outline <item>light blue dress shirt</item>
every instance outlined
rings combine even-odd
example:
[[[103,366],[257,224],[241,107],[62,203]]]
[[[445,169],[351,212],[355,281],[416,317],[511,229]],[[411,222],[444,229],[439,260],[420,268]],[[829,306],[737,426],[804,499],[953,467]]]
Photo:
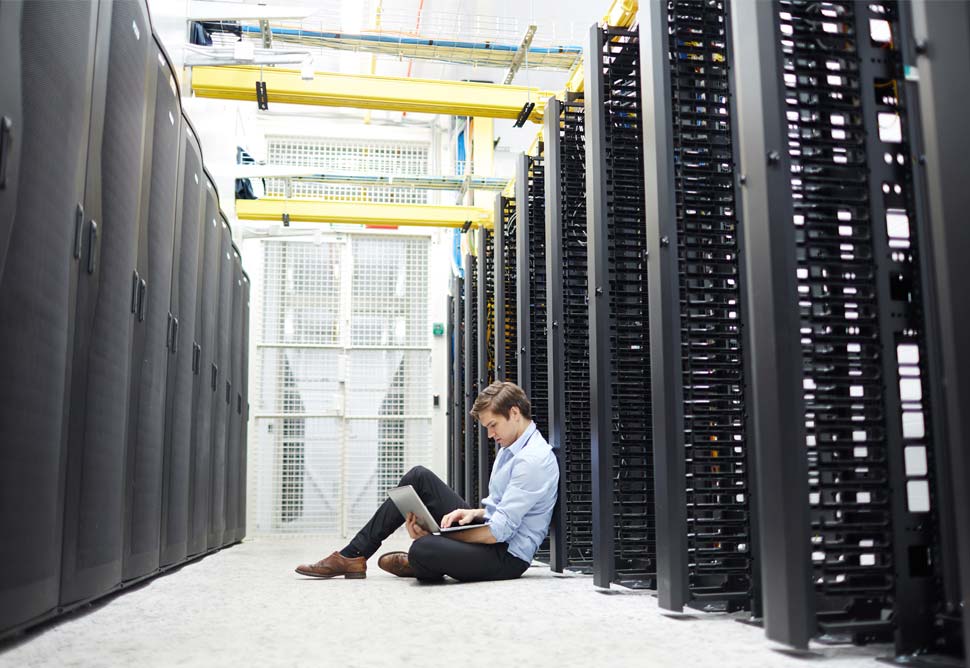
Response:
[[[495,459],[488,486],[489,496],[482,500],[486,518],[490,523],[490,529],[497,542],[508,542],[508,553],[529,563],[547,533],[558,493],[559,467],[554,452],[538,430],[534,422],[530,423],[521,436],[510,446],[500,449]]]

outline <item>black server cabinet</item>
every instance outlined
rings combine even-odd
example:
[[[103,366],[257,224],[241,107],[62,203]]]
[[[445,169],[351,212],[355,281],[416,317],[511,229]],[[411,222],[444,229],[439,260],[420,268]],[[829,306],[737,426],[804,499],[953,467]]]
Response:
[[[13,0],[0,4],[0,276],[2,276],[14,222],[19,178],[19,166],[24,127],[21,58],[21,25],[24,0]]]
[[[165,399],[172,326],[170,306],[172,283],[174,246],[177,231],[181,116],[179,93],[174,74],[161,46],[151,37],[153,44],[149,99],[151,126],[151,149],[145,151],[147,175],[143,184],[143,204],[147,204],[147,229],[141,234],[139,270],[147,286],[139,312],[132,358],[132,379],[130,391],[126,487],[123,579],[127,581],[149,574],[159,568],[166,410]]]
[[[69,396],[75,296],[80,250],[78,246],[83,209],[98,10],[97,1],[63,3],[19,3],[4,2],[0,10],[5,30],[20,11],[19,23],[12,27],[23,39],[16,75],[24,78],[4,85],[3,96],[20,94],[20,100],[6,107],[23,109],[18,123],[9,112],[11,123],[6,136],[17,143],[19,161],[9,152],[3,207],[16,206],[11,219],[24,222],[8,231],[7,254],[0,280],[0,466],[0,612],[0,636],[54,610],[59,602],[63,516],[65,398]],[[55,90],[58,104],[50,104]]]
[[[533,420],[543,434],[548,433],[548,370],[546,344],[546,294],[544,185],[544,171],[541,142],[538,156],[520,155],[516,167],[516,200],[517,234],[515,250],[516,270],[516,334],[518,359],[517,370],[517,384],[525,391],[531,402]]]
[[[139,237],[145,223],[142,186],[146,140],[154,54],[147,8],[143,2],[102,3],[100,10],[85,199],[85,221],[77,295],[69,415],[61,595],[62,606],[100,595],[119,585],[122,578],[123,534],[125,511],[125,462],[132,346],[135,323],[145,318],[147,284],[138,267]]]
[[[481,227],[476,231],[478,252],[475,268],[478,278],[477,310],[476,317],[479,324],[477,334],[478,384],[480,392],[496,379],[494,348],[489,345],[495,326],[495,270],[493,250],[494,245],[492,229]],[[488,438],[486,428],[479,423],[477,427],[478,450],[477,454],[478,464],[477,472],[478,486],[482,497],[487,496],[490,476],[495,457],[495,446]]]
[[[236,542],[239,528],[240,507],[240,472],[242,461],[240,448],[241,426],[241,418],[243,414],[241,377],[243,373],[242,363],[243,301],[242,260],[237,246],[232,245],[232,299],[230,332],[229,387],[231,401],[227,409],[226,456],[226,467],[225,532],[223,542],[226,546]]]
[[[465,453],[464,448],[465,430],[468,418],[465,403],[465,384],[466,371],[464,363],[465,320],[464,299],[464,279],[460,274],[452,278],[452,319],[454,323],[454,334],[451,344],[453,364],[452,371],[453,402],[452,407],[453,416],[450,446],[453,464],[451,486],[461,497],[465,498],[465,482],[464,471]]]
[[[479,430],[475,420],[470,413],[480,390],[478,382],[478,332],[479,328],[477,303],[479,295],[475,256],[469,253],[465,255],[464,272],[464,333],[463,337],[464,357],[464,451],[463,472],[465,499],[475,507],[483,497],[480,493],[478,473],[479,461],[478,435]]]
[[[206,207],[206,187],[199,142],[186,117],[182,115],[177,121],[181,124],[180,196],[171,289],[170,320],[170,337],[166,391],[166,413],[163,472],[160,566],[165,567],[179,563],[186,557],[189,534],[189,501],[192,467],[193,412],[201,376],[195,347],[199,282],[199,258],[203,253]]]
[[[495,266],[495,320],[494,353],[497,379],[518,383],[518,361],[516,326],[517,310],[516,303],[516,200],[502,195],[496,195],[493,241],[494,246],[493,259]]]
[[[636,587],[654,587],[656,570],[655,511],[648,324],[647,265],[643,193],[642,124],[638,30],[592,26],[586,51],[585,114],[590,346],[590,379],[594,584],[605,588],[617,580]]]
[[[451,287],[451,293],[447,297],[447,317],[446,334],[448,346],[447,359],[447,372],[448,376],[446,398],[446,407],[448,438],[446,459],[447,473],[446,482],[451,488],[455,489],[456,479],[455,470],[456,464],[454,443],[455,439],[455,400],[454,393],[455,389],[454,378],[458,362],[455,352],[454,287],[456,282],[452,276]]]
[[[230,333],[233,292],[233,260],[231,232],[224,214],[220,210],[221,244],[218,260],[218,308],[216,312],[213,358],[213,373],[216,389],[213,395],[211,435],[210,486],[209,519],[207,546],[210,551],[222,546],[226,523],[227,457],[226,440],[229,409],[232,391],[230,373],[231,341]]]
[[[584,111],[581,95],[569,93],[565,102],[551,97],[547,104],[545,131],[545,217],[548,337],[547,342],[549,394],[548,398],[549,442],[558,452],[560,467],[560,485],[557,509],[550,531],[550,567],[559,573],[565,568],[588,572],[592,566],[592,492],[590,442],[589,339],[588,330]]]
[[[242,303],[242,331],[241,354],[241,370],[240,379],[242,399],[242,410],[239,443],[240,456],[238,500],[239,505],[236,536],[236,541],[241,541],[246,537],[247,523],[247,487],[249,399],[249,376],[250,306],[251,282],[247,273],[243,270],[242,277],[243,298]]]
[[[962,341],[963,333],[970,329],[970,296],[965,275],[965,260],[970,254],[970,228],[961,222],[970,207],[970,165],[965,157],[970,154],[970,135],[964,129],[965,110],[969,107],[970,71],[965,65],[969,62],[970,5],[962,3],[940,3],[922,0],[912,3],[913,37],[903,33],[904,61],[919,67],[919,81],[906,84],[907,95],[918,93],[919,111],[922,122],[922,151],[926,189],[924,248],[932,260],[924,261],[925,271],[933,271],[926,281],[936,289],[935,319],[939,340],[939,367],[945,392],[937,407],[945,416],[944,433],[948,456],[939,458],[949,473],[952,496],[948,501],[954,515],[948,519],[956,545],[942,558],[953,566],[944,578],[944,607],[949,618],[950,636],[957,636],[961,620],[964,662],[970,666],[970,617],[965,606],[970,599],[970,487],[970,453],[965,445],[970,441],[970,413],[965,409],[970,402],[970,349]],[[933,50],[915,46],[929,44],[932,38]]]
[[[188,557],[207,551],[209,530],[212,476],[212,437],[215,400],[219,398],[215,346],[218,323],[219,295],[223,238],[218,194],[209,174],[203,169],[205,184],[205,215],[199,255],[196,306],[195,341],[193,345],[193,368],[195,372],[191,448],[191,477],[189,505]]]
[[[932,285],[927,281],[926,230],[917,146],[918,106],[907,94],[900,48],[909,34],[904,3],[771,3],[733,4],[737,78],[738,112],[743,143],[740,150],[750,322],[754,416],[765,627],[769,638],[801,648],[815,635],[840,636],[859,642],[893,639],[898,655],[943,650],[958,643],[959,613],[945,605],[945,588],[954,571],[948,478],[941,405],[944,395],[936,362],[939,336],[932,329]]]
[[[515,252],[516,294],[516,338],[518,359],[517,372],[517,383],[530,399],[533,420],[541,433],[548,434],[548,385],[545,229],[545,201],[543,145],[540,141],[536,156],[520,155],[516,167],[516,217],[518,221]],[[548,536],[538,548],[535,558],[543,562],[550,561]]]
[[[657,510],[658,596],[662,608],[679,611],[687,604],[709,610],[752,609],[759,577],[754,568],[755,545],[752,534],[751,461],[744,402],[746,349],[742,344],[742,292],[735,187],[732,99],[729,83],[730,52],[726,2],[677,1],[650,5],[639,25],[652,39],[641,41],[642,80],[655,102],[646,109],[644,131],[646,224],[649,255],[649,294],[656,495],[665,502]]]

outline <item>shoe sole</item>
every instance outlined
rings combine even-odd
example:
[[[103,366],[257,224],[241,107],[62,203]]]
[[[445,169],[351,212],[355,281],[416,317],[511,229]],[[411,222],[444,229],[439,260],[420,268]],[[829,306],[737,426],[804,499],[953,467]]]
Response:
[[[341,574],[329,575],[321,575],[314,573],[295,569],[295,572],[303,576],[312,577],[319,579],[331,579],[341,577]],[[346,579],[366,579],[366,573],[347,573],[342,575]]]

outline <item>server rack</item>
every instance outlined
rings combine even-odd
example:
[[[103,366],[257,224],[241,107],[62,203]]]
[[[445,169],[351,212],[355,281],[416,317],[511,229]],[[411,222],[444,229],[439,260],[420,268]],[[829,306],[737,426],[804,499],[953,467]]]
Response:
[[[943,649],[957,625],[942,600],[952,549],[942,531],[948,515],[939,411],[934,404],[942,397],[925,307],[930,287],[925,281],[921,181],[913,178],[912,134],[916,108],[905,95],[898,37],[910,31],[897,3],[824,3],[773,2],[732,5],[738,68],[746,74],[737,78],[745,218],[744,237],[751,315],[748,347],[759,352],[752,359],[753,397],[759,409],[754,418],[766,634],[771,638],[801,648],[816,634],[840,635],[858,642],[894,637],[897,654]]]
[[[246,536],[246,504],[249,497],[246,493],[246,486],[247,482],[246,469],[249,459],[249,297],[253,287],[245,268],[242,273],[243,286],[242,307],[242,364],[240,376],[240,381],[242,397],[242,414],[239,418],[240,425],[239,434],[239,487],[238,495],[239,511],[238,522],[236,526],[236,541],[242,541]]]
[[[970,191],[965,187],[970,180],[966,158],[970,151],[970,136],[964,128],[964,110],[970,107],[968,71],[963,63],[970,62],[968,33],[970,7],[962,3],[938,3],[921,0],[899,7],[904,16],[909,10],[914,34],[901,33],[904,62],[917,65],[920,74],[919,81],[906,83],[907,96],[918,101],[923,133],[916,166],[925,165],[923,175],[927,185],[923,249],[932,259],[923,263],[926,285],[934,287],[935,296],[926,309],[934,317],[941,385],[947,389],[935,407],[944,415],[940,438],[947,444],[946,457],[939,459],[948,472],[952,496],[947,500],[954,513],[944,523],[944,532],[954,537],[955,543],[943,558],[951,567],[944,578],[944,608],[949,620],[952,653],[960,652],[955,625],[962,621],[963,661],[970,666],[970,616],[965,609],[970,597],[970,496],[966,481],[970,479],[970,457],[965,446],[970,436],[967,407],[970,402],[970,357],[958,337],[970,327],[970,296],[962,269],[970,251],[969,229],[959,222],[970,208]],[[916,111],[910,102],[911,115]],[[932,51],[924,47],[933,43]]]
[[[140,39],[136,33],[151,35],[145,2],[99,4],[91,130],[88,143],[84,209],[87,220],[82,247],[83,262],[79,268],[69,412],[64,521],[64,536],[60,602],[64,606],[101,595],[121,584],[124,546],[125,468],[131,358],[136,323],[143,321],[147,283],[138,253],[145,222],[142,203],[149,85],[155,56],[149,39]]]
[[[195,348],[192,344],[196,329],[197,289],[199,281],[199,257],[204,235],[205,211],[205,189],[201,149],[196,134],[184,114],[180,119],[182,140],[181,161],[180,209],[177,225],[170,308],[168,380],[166,388],[166,417],[164,441],[160,566],[164,568],[181,562],[187,555],[189,515],[189,490],[191,479],[191,445],[196,388]]]
[[[517,317],[516,258],[517,222],[516,199],[497,194],[495,204],[494,254],[495,270],[495,342],[496,378],[508,381],[518,382],[518,360],[516,322]]]
[[[463,366],[464,378],[464,451],[463,472],[465,500],[475,506],[481,498],[479,486],[478,470],[479,464],[478,429],[469,415],[479,391],[478,380],[478,307],[478,276],[475,266],[475,256],[469,253],[465,255],[464,272],[465,281],[464,304],[464,362]]]
[[[530,399],[533,420],[541,433],[548,434],[548,401],[549,389],[548,374],[546,257],[545,222],[545,177],[543,145],[540,141],[536,156],[521,155],[518,159],[516,173],[516,216],[518,220],[516,246],[516,332],[518,359],[518,384]],[[548,563],[550,559],[550,544],[548,536],[539,547],[535,556],[537,560]]]
[[[636,587],[655,587],[656,570],[655,513],[648,318],[642,148],[643,144],[638,30],[592,26],[586,50],[585,115],[590,344],[591,436],[594,584],[605,588],[617,580]]]
[[[232,244],[232,294],[231,319],[228,324],[230,331],[229,381],[226,386],[230,400],[227,410],[226,443],[226,471],[225,529],[222,544],[229,545],[238,541],[240,509],[240,482],[241,454],[240,450],[241,418],[243,411],[242,383],[241,378],[243,374],[242,343],[243,321],[243,283],[241,254],[237,246]]]
[[[657,513],[658,596],[661,607],[679,611],[684,605],[723,610],[750,609],[757,598],[758,573],[754,569],[750,461],[745,412],[745,351],[742,341],[742,279],[739,263],[738,217],[735,202],[733,115],[729,82],[730,50],[725,2],[678,1],[652,4],[641,16],[641,26],[652,38],[641,42],[643,82],[655,102],[646,114],[644,132],[652,386],[657,498],[666,500]]]
[[[464,463],[465,459],[464,443],[465,437],[464,433],[467,417],[465,406],[465,390],[464,343],[465,337],[464,280],[461,275],[455,275],[452,282],[453,302],[454,337],[452,343],[454,365],[452,369],[453,397],[453,428],[451,442],[454,463],[452,487],[460,496],[465,497]]]
[[[233,261],[231,231],[224,213],[220,212],[220,245],[217,268],[218,282],[218,308],[215,315],[215,334],[212,372],[214,385],[210,446],[211,450],[210,469],[210,491],[207,547],[209,551],[222,547],[226,528],[227,454],[226,448],[229,410],[231,401],[231,319],[233,295]]]
[[[0,95],[0,277],[2,275],[13,228],[19,177],[21,149],[19,145],[23,137],[23,91],[21,81],[21,30],[23,11],[23,0],[16,0],[0,6],[0,85],[3,91]]]
[[[75,246],[77,227],[87,224],[83,207],[98,14],[98,4],[91,0],[68,3],[5,2],[0,6],[5,44],[8,29],[46,59],[33,58],[22,48],[15,57],[5,51],[3,62],[3,114],[9,122],[4,129],[5,185],[0,194],[0,217],[8,221],[5,258],[0,284],[0,489],[26,502],[19,504],[0,504],[0,530],[4,537],[0,553],[0,635],[56,613],[60,595],[64,499],[63,465],[66,452],[66,402],[69,396],[80,251]],[[50,104],[49,92],[52,86],[58,91],[58,104]]]
[[[565,102],[551,97],[546,106],[545,136],[545,221],[546,257],[548,330],[549,390],[548,402],[549,442],[557,450],[560,464],[560,485],[558,503],[550,530],[550,567],[559,573],[565,568],[589,572],[592,566],[592,487],[590,454],[589,337],[588,333],[584,109],[581,95],[569,94]]]
[[[142,298],[146,301],[138,315],[131,362],[132,370],[129,396],[123,580],[134,580],[154,572],[159,568],[166,408],[165,403],[171,328],[170,311],[174,250],[178,224],[178,202],[181,124],[175,121],[181,118],[178,87],[171,67],[160,44],[152,38],[148,114],[149,142],[145,150],[143,192],[142,197],[144,229],[140,230],[139,267],[147,287]]]
[[[152,31],[145,1],[63,3],[5,2],[0,10],[0,30],[19,36],[2,44],[0,111],[0,414],[0,488],[24,503],[0,505],[0,530],[6,538],[0,552],[0,634],[3,638],[186,560],[189,506],[208,513],[208,494],[199,493],[189,502],[193,397],[172,358],[189,361],[189,388],[199,346],[180,345],[179,326],[185,317],[194,336],[193,319],[179,308],[197,309],[180,292],[196,293],[199,275],[182,272],[200,263],[198,227],[207,206],[218,216],[218,199],[213,187],[205,204],[201,152],[180,111],[179,92],[167,56]],[[246,316],[237,330],[247,342]],[[58,91],[58,105],[49,103],[52,86]],[[208,440],[197,450],[208,455]]]
[[[447,474],[446,483],[454,490],[456,483],[456,452],[454,447],[456,430],[455,419],[455,384],[454,379],[458,363],[455,345],[455,320],[454,316],[455,292],[455,276],[451,282],[451,292],[447,297],[447,317],[446,334],[448,345],[448,351],[447,364],[448,374],[446,398],[446,411],[448,430],[447,463]]]
[[[478,285],[477,304],[477,320],[478,324],[477,357],[479,364],[478,387],[480,392],[496,379],[494,348],[488,344],[495,331],[495,286],[494,237],[492,230],[481,226],[476,232],[478,252],[476,267]],[[477,427],[478,449],[478,466],[477,470],[478,486],[482,497],[487,496],[489,479],[495,456],[495,446],[489,442],[486,428],[480,424]]]
[[[220,257],[222,250],[222,232],[218,193],[209,174],[203,169],[202,179],[205,183],[203,233],[200,240],[194,340],[193,347],[194,395],[191,447],[189,517],[187,556],[193,556],[206,552],[209,531],[211,491],[212,430],[215,400],[218,396],[218,371],[215,354],[216,342],[217,313],[219,309]]]
[[[541,142],[536,156],[521,155],[518,159],[516,173],[516,217],[518,221],[516,245],[516,334],[518,358],[517,371],[517,383],[531,400],[533,422],[543,434],[548,433],[548,377],[546,303],[545,220],[544,156]]]

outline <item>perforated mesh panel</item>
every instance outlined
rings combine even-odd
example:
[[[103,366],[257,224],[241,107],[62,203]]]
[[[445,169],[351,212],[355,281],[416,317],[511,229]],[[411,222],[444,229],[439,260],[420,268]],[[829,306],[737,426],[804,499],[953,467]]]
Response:
[[[430,348],[428,338],[427,273],[429,238],[352,235],[335,235],[313,240],[262,240],[264,279],[255,299],[258,317],[253,399],[255,431],[250,445],[256,533],[353,533],[366,521],[409,467],[429,461],[431,436]]]
[[[382,142],[282,136],[269,136],[267,140],[267,159],[270,164],[318,168],[322,172],[336,172],[388,176],[423,176],[429,173],[429,144],[425,142],[386,141]],[[288,193],[283,179],[266,179],[266,195],[270,197],[290,197],[385,203],[428,203],[428,191],[409,188],[366,186],[305,182],[293,182]]]

